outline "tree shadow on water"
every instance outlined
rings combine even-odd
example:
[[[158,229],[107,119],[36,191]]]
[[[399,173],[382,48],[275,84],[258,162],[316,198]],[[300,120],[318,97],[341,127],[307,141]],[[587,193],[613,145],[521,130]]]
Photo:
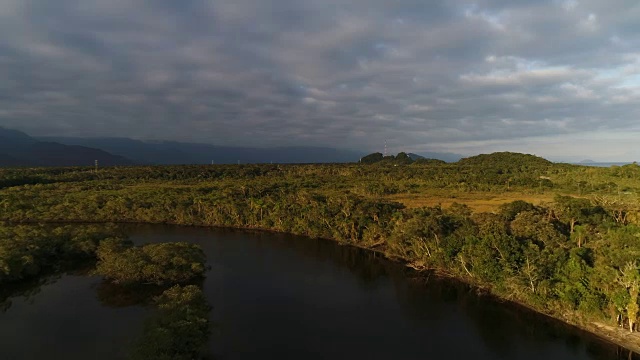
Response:
[[[59,280],[62,275],[59,273],[55,273],[24,281],[17,283],[6,285],[0,288],[0,312],[7,312],[13,305],[13,299],[19,298],[23,298],[27,301],[32,301],[42,290],[42,288],[48,285],[53,284]]]
[[[437,323],[445,326],[457,321],[459,326],[465,327],[479,338],[487,351],[494,359],[532,359],[548,351],[567,354],[572,358],[599,360],[611,359],[620,360],[626,359],[639,360],[640,356],[598,338],[594,335],[535,312],[517,304],[500,300],[464,283],[425,272],[421,273],[405,270],[403,274],[394,277],[394,284],[398,298],[406,311],[414,321],[429,324]],[[556,344],[561,346],[554,351]],[[455,336],[459,340],[460,332]]]

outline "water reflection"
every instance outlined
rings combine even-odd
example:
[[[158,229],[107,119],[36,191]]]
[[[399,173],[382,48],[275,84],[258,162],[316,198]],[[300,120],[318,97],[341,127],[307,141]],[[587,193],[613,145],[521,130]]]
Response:
[[[190,325],[191,309],[187,307],[176,308],[176,304],[180,304],[179,298],[172,303],[163,303],[163,310],[159,309],[156,302],[170,286],[140,285],[118,285],[92,275],[96,263],[64,264],[65,271],[54,272],[36,279],[0,288],[0,308],[5,315],[0,317],[0,359],[64,358],[69,359],[121,359],[134,357],[143,349],[162,349],[163,354],[172,353],[171,359],[190,346],[196,348],[188,358],[207,342],[209,331],[204,329],[202,323],[197,329]],[[204,278],[183,286],[193,285],[201,294]],[[204,299],[199,307],[211,309]],[[83,339],[83,347],[74,343],[79,339]],[[29,347],[24,344],[38,343],[39,347]],[[210,310],[206,310],[201,317],[207,318]],[[201,335],[194,346],[196,333]],[[107,309],[116,309],[117,313],[111,313]],[[164,336],[164,331],[169,331],[171,336]],[[105,348],[116,344],[116,348]],[[159,358],[154,356],[137,358]],[[180,349],[172,350],[179,345]],[[126,317],[127,313],[134,316]]]
[[[449,305],[462,312],[476,327],[476,333],[497,358],[512,358],[522,337],[527,337],[529,351],[550,342],[561,343],[572,353],[578,356],[584,351],[596,359],[640,359],[640,355],[631,353],[629,358],[629,351],[609,343],[581,330],[512,303],[504,302],[491,296],[478,294],[476,289],[455,280],[443,278],[431,273],[420,273],[390,261],[376,253],[347,246],[337,245],[333,242],[320,239],[294,239],[287,235],[253,232],[251,235],[276,247],[290,249],[306,257],[321,261],[330,261],[339,266],[346,268],[357,277],[361,285],[374,287],[379,279],[387,277],[391,278],[398,298],[409,318],[417,322],[428,323],[446,322],[450,314],[442,308]],[[508,331],[497,331],[504,328]]]
[[[0,312],[6,312],[13,306],[13,301],[17,298],[22,298],[24,301],[29,302],[33,300],[41,291],[43,286],[53,284],[63,275],[59,273],[55,274],[44,275],[38,278],[31,279],[23,282],[7,285],[0,288]]]
[[[607,359],[628,358],[626,350],[619,357],[620,349],[589,334],[518,306],[481,295],[467,285],[431,274],[417,273],[371,252],[337,244],[331,241],[260,232],[178,227],[146,228],[142,226],[133,231],[139,241],[174,241],[178,239],[188,239],[203,246],[211,260],[214,274],[207,281],[209,296],[222,305],[217,315],[222,321],[223,334],[213,341],[225,349],[218,353],[235,358],[251,358],[241,354],[229,355],[237,343],[231,338],[240,334],[244,322],[255,328],[255,321],[276,321],[276,326],[264,331],[274,336],[288,336],[292,342],[300,342],[288,353],[314,357],[303,349],[313,345],[310,335],[340,344],[343,337],[350,340],[340,348],[343,357],[350,353],[352,347],[362,347],[354,356],[366,356],[368,347],[375,358],[388,351],[398,358],[409,358],[427,354],[446,356],[472,356],[476,359],[510,358],[537,359],[542,357],[562,359]],[[250,311],[256,307],[280,315],[276,317]],[[385,346],[370,336],[377,336],[397,345]],[[254,347],[262,350],[261,339],[256,335]],[[296,316],[304,316],[305,323],[296,322]],[[333,334],[328,334],[323,327],[331,327]],[[236,324],[225,324],[225,319],[232,319]],[[231,313],[248,311],[248,316]],[[246,298],[254,298],[260,305],[250,302]],[[298,327],[292,334],[287,326]],[[396,315],[396,306],[401,313]]]
[[[100,281],[95,288],[97,298],[103,306],[114,308],[119,308],[135,306],[146,306],[150,305],[154,297],[158,296],[169,287],[164,286],[148,285],[141,285],[135,286],[114,284],[108,281]]]
[[[189,241],[202,245],[212,269],[198,286],[204,291],[208,303],[214,307],[209,319],[217,325],[209,345],[209,352],[218,358],[235,359],[278,358],[384,358],[411,359],[428,358],[519,359],[628,359],[628,352],[571,327],[509,303],[500,302],[486,295],[481,295],[465,284],[426,273],[418,273],[370,252],[336,244],[330,241],[267,233],[184,227],[136,225],[124,228],[136,243],[175,241]],[[22,290],[27,297],[41,300],[27,305],[19,297],[0,297],[4,302],[13,300],[21,305],[10,307],[0,317],[0,346],[11,359],[39,358],[15,355],[24,353],[25,343],[47,343],[45,338],[55,323],[70,327],[68,333],[55,339],[55,345],[47,345],[56,358],[81,358],[104,359],[122,358],[121,353],[109,352],[113,347],[125,348],[143,333],[143,321],[153,312],[149,301],[165,289],[151,286],[128,288],[106,283],[96,278],[81,279],[64,275],[57,284],[54,277]],[[67,351],[81,334],[85,335],[84,342],[96,342],[89,346]],[[110,334],[125,334],[117,339],[109,338]],[[30,326],[21,332],[20,324]],[[83,331],[74,334],[75,327]]]

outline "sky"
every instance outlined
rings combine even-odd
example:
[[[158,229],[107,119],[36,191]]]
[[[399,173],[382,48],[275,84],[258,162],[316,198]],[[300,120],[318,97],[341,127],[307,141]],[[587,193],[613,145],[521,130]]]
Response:
[[[451,152],[468,155],[498,151],[519,151],[557,160],[640,161],[640,3],[636,0],[477,0],[147,0],[0,0],[0,126],[21,130],[35,136],[102,136],[201,142],[222,145],[255,146],[313,145],[382,152],[386,140],[390,152]]]

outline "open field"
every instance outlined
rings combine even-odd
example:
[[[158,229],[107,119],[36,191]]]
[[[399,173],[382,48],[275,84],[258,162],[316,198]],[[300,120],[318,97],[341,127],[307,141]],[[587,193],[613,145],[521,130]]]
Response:
[[[398,194],[385,197],[387,200],[400,202],[408,208],[412,208],[440,206],[444,208],[448,208],[454,203],[458,203],[467,205],[475,212],[497,212],[502,205],[518,200],[526,201],[535,205],[543,205],[553,202],[555,194],[550,192],[534,195],[521,192],[507,192],[501,193],[479,192],[471,192],[459,193],[453,192],[449,195],[445,195],[436,193],[432,194]]]

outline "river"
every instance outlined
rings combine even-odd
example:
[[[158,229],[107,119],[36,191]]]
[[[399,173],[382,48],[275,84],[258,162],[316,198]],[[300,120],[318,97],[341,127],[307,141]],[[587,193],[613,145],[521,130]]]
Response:
[[[215,359],[485,359],[628,359],[627,352],[581,331],[515,306],[477,295],[473,289],[454,281],[417,273],[371,252],[340,245],[330,241],[270,233],[156,225],[126,225],[125,230],[137,244],[152,242],[187,241],[202,245],[211,267],[202,286],[211,306],[212,333],[208,353]],[[24,295],[11,297],[0,314],[0,359],[123,359],[133,341],[142,333],[144,320],[151,313],[139,293],[130,293],[104,283],[100,278],[80,272],[64,274],[28,288]]]

